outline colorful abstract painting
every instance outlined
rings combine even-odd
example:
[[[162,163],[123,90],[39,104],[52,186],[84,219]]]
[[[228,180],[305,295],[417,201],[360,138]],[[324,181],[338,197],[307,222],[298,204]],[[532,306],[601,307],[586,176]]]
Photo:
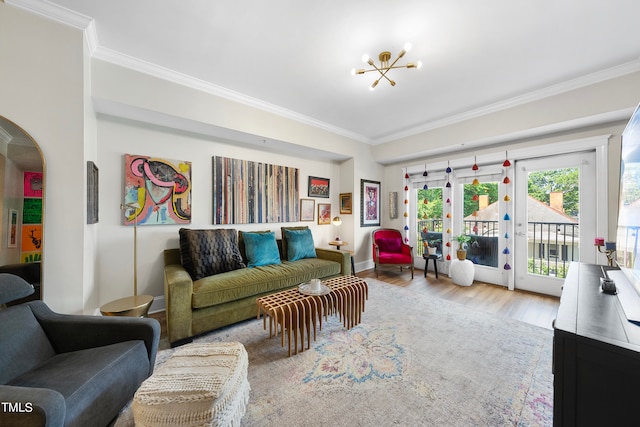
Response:
[[[42,254],[42,226],[43,204],[42,194],[43,186],[43,172],[38,172],[24,171],[23,178],[24,185],[23,189],[22,224],[20,245],[21,249],[21,262],[26,263],[40,261]]]
[[[125,225],[135,225],[191,224],[191,163],[186,161],[171,160],[146,156],[125,154],[125,200],[124,205]]]
[[[43,180],[43,176],[42,172],[24,172],[24,196],[27,197],[42,198]]]
[[[299,169],[295,168],[215,156],[212,160],[213,166],[213,224],[222,224],[267,223],[290,222],[299,221],[299,204],[298,200],[299,188]]]

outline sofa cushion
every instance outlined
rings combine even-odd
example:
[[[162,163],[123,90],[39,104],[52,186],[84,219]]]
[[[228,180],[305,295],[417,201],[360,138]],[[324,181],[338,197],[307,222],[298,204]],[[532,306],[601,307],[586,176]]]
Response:
[[[292,287],[315,278],[326,278],[339,275],[341,271],[341,263],[318,258],[308,258],[293,262],[284,261],[280,264],[269,265],[232,271],[204,278],[193,282],[192,306],[194,309],[207,307],[242,299],[248,296],[258,296],[266,293],[270,293]]]
[[[408,264],[412,264],[412,256],[409,254],[407,254],[390,252],[380,253],[378,259],[378,263],[385,264],[383,263],[398,264],[404,263]]]
[[[243,235],[245,250],[248,262],[248,267],[254,267],[281,263],[278,248],[275,237],[275,233],[271,232],[263,233],[255,233],[245,232]]]
[[[214,229],[196,230],[183,228],[179,230],[181,255],[182,264],[194,280],[212,275],[246,267],[239,252],[237,233],[236,229]]]
[[[307,229],[283,229],[283,240],[287,240],[287,259],[290,261],[295,261],[307,258],[316,258],[316,253],[313,238],[310,229],[306,228]]]
[[[11,380],[37,367],[55,355],[55,351],[41,326],[28,305],[20,305],[0,310],[0,366],[0,384],[5,384]]]
[[[149,361],[144,341],[126,341],[115,344],[83,350],[57,354],[38,367],[12,380],[9,385],[25,387],[34,387],[54,390],[62,394],[66,403],[65,425],[81,426],[95,425],[97,421],[104,422],[113,419],[128,402],[149,372]]]

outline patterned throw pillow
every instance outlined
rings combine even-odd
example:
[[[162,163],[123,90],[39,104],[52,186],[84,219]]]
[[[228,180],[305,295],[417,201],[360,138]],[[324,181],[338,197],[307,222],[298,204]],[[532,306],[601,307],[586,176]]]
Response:
[[[194,230],[182,228],[179,232],[180,240],[180,248],[182,264],[194,280],[213,275],[246,267],[242,260],[238,247],[237,231],[233,229]]]

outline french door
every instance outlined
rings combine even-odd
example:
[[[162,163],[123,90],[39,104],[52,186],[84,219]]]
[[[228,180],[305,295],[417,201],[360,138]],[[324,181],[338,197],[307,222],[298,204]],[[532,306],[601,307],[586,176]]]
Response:
[[[571,261],[593,262],[593,243],[596,233],[596,156],[594,151],[517,161],[515,167],[514,222],[513,227],[515,288],[551,295],[560,296],[565,275]]]

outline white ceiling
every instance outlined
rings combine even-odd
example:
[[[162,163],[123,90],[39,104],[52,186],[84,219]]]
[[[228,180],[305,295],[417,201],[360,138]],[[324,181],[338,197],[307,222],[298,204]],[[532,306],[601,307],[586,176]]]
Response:
[[[372,144],[384,142],[448,122],[542,94],[640,69],[640,0],[438,0],[392,1],[336,0],[314,1],[286,0],[199,0],[179,1],[157,0],[50,0],[10,0],[6,3],[54,4],[94,19],[98,48],[131,57],[207,82],[231,97],[255,104]],[[382,80],[374,92],[367,90],[375,75],[350,76],[350,69],[364,66],[360,59],[364,52],[377,59],[379,51],[390,50],[394,57],[408,40],[414,45],[401,62],[422,60],[421,70],[392,70],[388,75],[398,83],[394,88]]]

